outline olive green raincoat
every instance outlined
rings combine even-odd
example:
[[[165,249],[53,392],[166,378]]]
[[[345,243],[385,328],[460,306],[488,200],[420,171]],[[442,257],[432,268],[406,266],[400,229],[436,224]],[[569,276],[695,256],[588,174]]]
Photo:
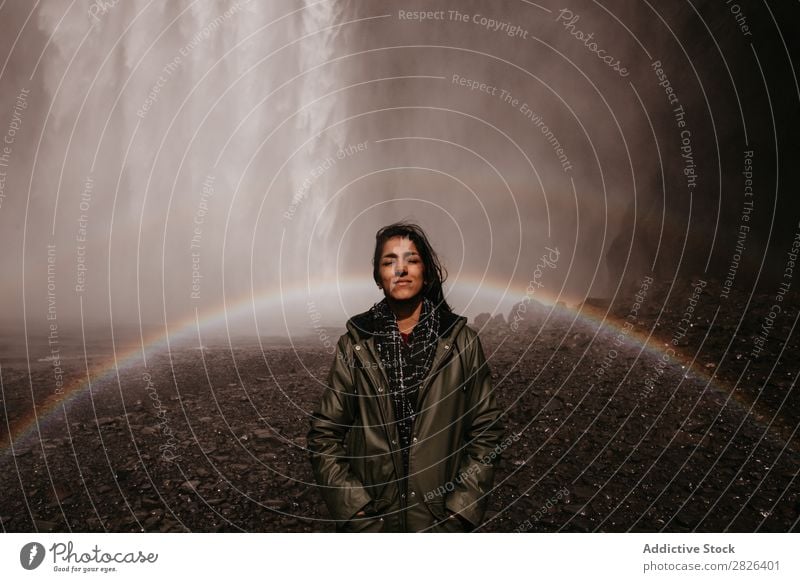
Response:
[[[502,451],[503,425],[492,387],[490,371],[477,333],[467,325],[465,317],[442,311],[440,335],[430,373],[420,387],[409,462],[408,488],[406,494],[401,491],[402,460],[388,379],[376,349],[369,311],[353,317],[347,322],[347,333],[339,338],[336,355],[321,400],[313,413],[307,440],[314,476],[338,531],[389,532],[451,532],[470,531],[482,523],[494,478],[494,470]],[[364,517],[354,515],[363,509],[368,514]]]

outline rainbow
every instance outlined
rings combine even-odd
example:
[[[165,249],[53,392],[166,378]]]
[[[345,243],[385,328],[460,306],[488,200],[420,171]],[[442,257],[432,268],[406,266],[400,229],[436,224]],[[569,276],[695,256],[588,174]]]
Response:
[[[320,280],[288,288],[270,289],[259,294],[249,294],[235,301],[185,319],[171,326],[167,324],[164,331],[142,338],[140,344],[114,355],[110,360],[89,371],[85,378],[75,379],[65,386],[61,394],[53,395],[40,404],[34,403],[31,413],[9,426],[9,438],[0,444],[0,451],[8,455],[33,436],[40,436],[42,429],[61,412],[66,416],[69,407],[81,398],[91,394],[95,386],[110,382],[123,370],[139,365],[146,365],[148,355],[162,353],[175,343],[193,338],[200,339],[202,329],[224,328],[227,332],[230,323],[249,316],[257,321],[258,314],[275,313],[289,303],[306,303],[311,296],[310,289],[329,289],[333,286]],[[455,291],[447,293],[448,301],[455,305],[467,304],[468,311],[476,297],[480,297],[482,305],[495,305],[483,310],[506,314],[526,296],[526,286],[484,279],[473,281],[461,281]],[[562,297],[547,293],[537,294],[532,299],[557,311],[596,326],[600,334],[623,334],[623,323],[610,319],[604,311],[586,305],[567,307],[561,301]],[[667,352],[665,343],[635,328],[624,330],[625,338],[656,357],[663,357]],[[722,389],[721,381],[704,369],[691,366],[691,359],[677,350],[669,356],[684,368],[687,374],[691,371],[710,386],[727,394],[731,391]],[[353,297],[375,286],[372,280],[361,277],[339,279],[335,284],[335,291],[341,296]],[[752,406],[752,402],[744,402],[742,396],[733,396],[742,406]]]

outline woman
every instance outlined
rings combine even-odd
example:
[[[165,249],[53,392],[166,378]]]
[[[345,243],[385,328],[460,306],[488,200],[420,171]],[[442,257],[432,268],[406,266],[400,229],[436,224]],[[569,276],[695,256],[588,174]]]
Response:
[[[321,401],[312,415],[307,441],[314,474],[325,502],[340,531],[395,532],[417,531],[468,532],[482,523],[504,432],[493,391],[490,373],[477,332],[467,326],[465,317],[454,314],[442,295],[443,270],[421,227],[411,223],[396,223],[378,230],[373,260],[373,278],[385,297],[369,310],[351,318],[337,345],[337,353]]]

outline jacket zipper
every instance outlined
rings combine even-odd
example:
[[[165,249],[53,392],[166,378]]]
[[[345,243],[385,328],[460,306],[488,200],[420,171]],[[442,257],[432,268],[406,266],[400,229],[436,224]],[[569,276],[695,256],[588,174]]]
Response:
[[[459,322],[447,340],[438,339],[436,354],[439,358],[434,361],[432,368],[418,393],[418,404],[422,402],[422,396],[426,393],[429,386],[433,381],[447,358],[448,354],[453,353],[450,349],[454,346],[454,341],[464,324],[463,322]],[[443,352],[443,344],[449,347]]]
[[[465,323],[464,321],[459,321],[448,338],[453,338],[445,340],[438,338],[433,366],[418,393],[418,405],[422,400],[422,396],[426,391],[435,378],[450,352],[449,348],[453,346],[456,337]],[[397,476],[401,475],[395,456],[396,450],[391,446],[392,436],[389,432],[388,424],[384,415],[383,405],[379,399],[379,409],[392,454],[392,460]],[[361,355],[361,349],[356,349],[357,356],[365,368],[366,375],[372,385],[373,391],[377,392],[377,386],[370,370],[371,366],[365,362],[365,356]],[[372,361],[381,369],[381,373],[386,383],[385,386],[390,386],[384,370],[377,365],[376,356],[365,342],[356,343],[356,346],[364,347],[370,353]],[[407,526],[406,517],[406,509],[407,499],[401,498],[402,516],[402,530],[406,531]],[[409,451],[409,473],[411,473],[412,459],[412,451]],[[384,395],[379,392],[377,398],[381,399]],[[447,351],[442,347],[448,345]]]
[[[369,381],[378,401],[378,408],[388,443],[390,447],[392,461],[397,475],[401,474],[395,458],[395,451],[390,444],[393,440],[384,410],[385,395],[377,389],[378,385],[373,378],[371,371],[371,367],[368,362],[365,362],[365,357],[361,355],[361,349],[356,349],[357,358],[361,361]],[[360,348],[363,347],[360,343],[355,345]]]
[[[418,400],[416,409],[421,407],[418,405],[422,403],[423,396],[433,381],[450,353],[456,337],[464,325],[460,322],[458,326],[447,340],[439,339],[437,344],[434,362],[428,376],[421,387],[418,393]],[[414,457],[412,448],[409,452],[408,466],[409,470],[409,475],[413,473],[412,469]],[[403,530],[407,532],[407,511],[403,511]],[[412,444],[416,433],[416,422],[413,422],[414,430],[412,434]],[[424,499],[419,499],[417,503],[425,503]]]

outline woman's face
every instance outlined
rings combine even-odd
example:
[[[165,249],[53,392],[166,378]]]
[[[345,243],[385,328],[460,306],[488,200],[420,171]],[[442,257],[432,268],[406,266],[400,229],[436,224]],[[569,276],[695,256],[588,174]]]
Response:
[[[413,298],[422,291],[424,280],[424,264],[414,243],[410,239],[397,236],[389,239],[384,244],[381,255],[379,272],[381,281],[381,286],[386,296],[399,301]]]

